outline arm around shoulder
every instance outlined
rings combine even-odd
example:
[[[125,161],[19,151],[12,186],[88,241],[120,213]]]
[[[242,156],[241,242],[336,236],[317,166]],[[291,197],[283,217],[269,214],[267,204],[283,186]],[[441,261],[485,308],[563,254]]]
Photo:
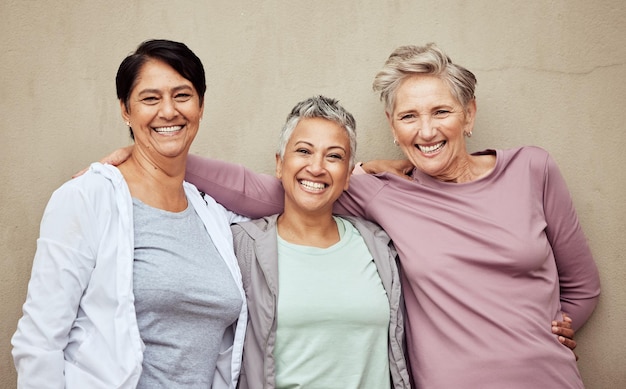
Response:
[[[272,176],[256,173],[240,165],[193,155],[188,155],[185,179],[193,184],[200,190],[206,193],[231,211],[252,218],[257,218],[281,212],[283,208],[283,190],[280,181]]]

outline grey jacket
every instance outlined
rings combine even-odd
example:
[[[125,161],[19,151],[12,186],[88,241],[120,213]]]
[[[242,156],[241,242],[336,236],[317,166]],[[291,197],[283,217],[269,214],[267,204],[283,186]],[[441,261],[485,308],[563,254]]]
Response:
[[[275,388],[275,361],[273,355],[276,332],[276,315],[278,291],[277,236],[276,222],[278,215],[241,223],[232,226],[235,251],[240,267],[249,310],[248,325],[244,342],[244,350],[242,368],[238,388],[242,389]],[[372,255],[390,304],[389,349],[390,374],[393,388],[410,388],[404,345],[403,302],[401,294],[399,274],[396,264],[396,252],[388,235],[378,225],[353,217],[341,216],[353,224],[360,233]]]

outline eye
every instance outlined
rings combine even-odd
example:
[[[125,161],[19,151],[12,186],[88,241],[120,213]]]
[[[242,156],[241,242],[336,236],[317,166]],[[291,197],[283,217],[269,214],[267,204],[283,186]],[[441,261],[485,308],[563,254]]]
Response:
[[[443,109],[439,109],[434,112],[434,116],[437,118],[444,118],[450,115],[451,111]]]
[[[333,154],[329,154],[328,157],[329,159],[337,161],[342,161],[344,159],[343,155],[336,153],[331,153]]]
[[[192,97],[192,95],[188,93],[179,93],[175,95],[174,98],[177,102],[182,102],[190,100]]]
[[[400,115],[400,120],[405,121],[409,121],[415,119],[417,116],[415,114],[409,113],[408,114],[404,114]]]
[[[149,105],[153,105],[158,103],[159,102],[159,98],[155,96],[148,96],[141,99],[141,103],[142,102]]]
[[[304,148],[298,148],[297,150],[296,148],[296,153],[305,154],[310,154],[310,151],[308,149]]]

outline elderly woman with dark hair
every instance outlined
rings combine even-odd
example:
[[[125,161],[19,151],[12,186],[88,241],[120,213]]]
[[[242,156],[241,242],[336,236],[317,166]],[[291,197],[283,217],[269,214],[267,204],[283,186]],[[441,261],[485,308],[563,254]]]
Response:
[[[562,314],[570,315],[575,330],[583,325],[596,306],[600,290],[598,272],[578,219],[566,184],[554,161],[545,150],[535,147],[489,150],[471,154],[467,151],[465,138],[472,135],[476,115],[475,76],[468,70],[454,63],[433,44],[422,47],[404,46],[393,52],[374,82],[374,89],[380,92],[394,139],[413,166],[409,180],[392,174],[359,174],[351,176],[349,189],[336,202],[335,213],[360,216],[379,223],[392,239],[399,253],[406,310],[407,346],[411,371],[418,388],[582,388],[583,384],[576,365],[575,355],[560,344],[552,326],[564,324]],[[186,178],[234,211],[254,218],[278,212],[283,208],[283,189],[277,180],[252,172],[240,166],[190,155]]]
[[[26,301],[12,343],[19,388],[235,388],[240,368],[247,313],[240,273],[234,256],[230,223],[244,219],[227,211],[208,196],[202,196],[194,186],[183,181],[189,148],[197,133],[204,106],[205,75],[201,60],[184,44],[165,40],[145,41],[119,65],[116,81],[122,115],[136,144],[129,159],[118,167],[93,163],[86,174],[65,184],[53,194],[44,213]]]

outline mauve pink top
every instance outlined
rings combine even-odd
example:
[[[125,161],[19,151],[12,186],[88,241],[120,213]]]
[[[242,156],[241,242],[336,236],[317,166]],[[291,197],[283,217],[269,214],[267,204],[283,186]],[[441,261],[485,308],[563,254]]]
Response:
[[[459,184],[442,182],[415,170],[412,182],[390,174],[352,175],[349,189],[339,200],[335,207],[336,213],[360,216],[379,223],[392,238],[400,256],[404,296],[406,304],[407,345],[412,374],[417,388],[583,388],[573,352],[561,345],[551,331],[551,320],[561,320],[561,310],[571,315],[575,329],[582,326],[596,306],[600,290],[598,272],[579,222],[566,184],[555,163],[546,151],[535,146],[507,150],[489,150],[481,153],[496,153],[496,166],[489,175],[472,182]],[[282,185],[275,177],[255,173],[239,165],[189,156],[186,179],[233,211],[254,218],[281,212],[283,203]]]

